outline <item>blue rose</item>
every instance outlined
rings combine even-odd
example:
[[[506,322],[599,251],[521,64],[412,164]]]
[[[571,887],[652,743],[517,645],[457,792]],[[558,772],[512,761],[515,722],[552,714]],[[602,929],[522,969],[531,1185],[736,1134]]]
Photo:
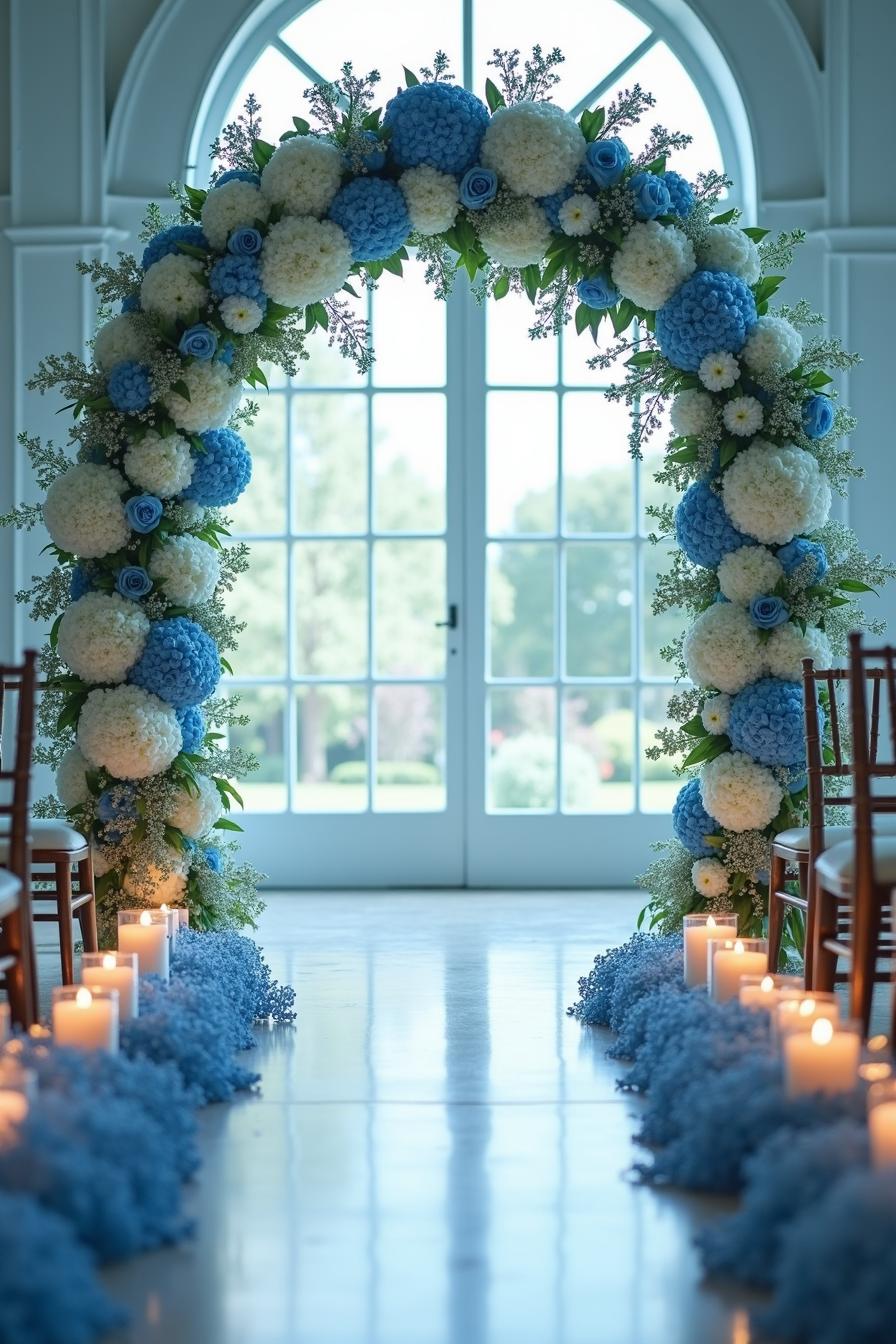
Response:
[[[163,505],[157,497],[149,494],[143,494],[132,498],[125,504],[125,513],[128,521],[133,530],[141,534],[147,534],[156,528],[163,514]]]
[[[203,856],[206,863],[212,872],[219,873],[222,871],[222,858],[220,850],[215,847],[210,847],[203,850]]]
[[[600,188],[607,188],[619,182],[632,157],[627,147],[620,139],[614,137],[609,139],[594,141],[587,146],[584,168]]]
[[[618,301],[620,296],[618,292],[605,274],[601,273],[595,276],[587,278],[579,282],[577,286],[577,293],[581,302],[592,309],[603,310],[614,306]]]
[[[241,227],[230,234],[227,244],[228,251],[234,256],[256,256],[260,254],[263,243],[262,235],[257,229],[250,227]]]
[[[754,625],[761,629],[771,630],[789,621],[790,611],[781,597],[767,595],[754,598],[750,605],[750,615]]]
[[[671,212],[671,195],[663,180],[652,173],[641,172],[634,175],[628,183],[634,198],[634,206],[636,217],[641,220],[651,220]]]
[[[180,339],[178,349],[182,355],[201,361],[211,360],[216,352],[218,343],[218,337],[215,331],[204,324],[197,324],[185,330]]]
[[[116,577],[116,590],[121,596],[137,601],[151,591],[153,585],[150,577],[145,569],[140,566],[124,566],[118,573]]]
[[[460,182],[459,193],[461,203],[467,208],[476,210],[483,208],[493,200],[497,192],[498,181],[496,173],[491,169],[480,167],[473,167],[466,172]]]
[[[807,436],[813,440],[821,439],[829,433],[834,423],[835,414],[833,402],[828,396],[815,394],[803,404],[802,413],[802,425]]]
[[[220,349],[218,355],[218,359],[228,367],[232,365],[235,352],[235,348],[232,341],[227,341]]]

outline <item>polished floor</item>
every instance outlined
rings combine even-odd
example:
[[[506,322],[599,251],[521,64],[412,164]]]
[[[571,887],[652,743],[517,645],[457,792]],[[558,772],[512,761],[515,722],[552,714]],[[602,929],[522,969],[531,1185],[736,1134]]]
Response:
[[[300,1017],[296,1027],[263,1031],[254,1059],[264,1078],[260,1094],[202,1113],[204,1168],[189,1199],[199,1227],[194,1244],[131,1261],[105,1275],[109,1288],[133,1308],[136,1322],[121,1344],[530,1344],[748,1344],[745,1306],[701,1285],[690,1235],[713,1206],[638,1187],[628,1178],[637,1103],[614,1090],[618,1068],[604,1059],[607,1040],[564,1016],[578,979],[597,949],[628,935],[636,915],[637,897],[604,893],[435,893],[272,896],[258,934],[276,974],[298,989]]]

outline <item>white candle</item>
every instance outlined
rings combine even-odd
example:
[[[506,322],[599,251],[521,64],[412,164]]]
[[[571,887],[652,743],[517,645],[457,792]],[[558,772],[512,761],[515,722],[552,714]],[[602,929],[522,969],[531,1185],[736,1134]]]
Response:
[[[849,1023],[835,1024],[827,1018],[821,1017],[814,1021],[809,1031],[792,1031],[783,1040],[784,1061],[788,1095],[792,1097],[818,1092],[833,1094],[851,1091],[857,1085],[861,1048],[861,1037],[854,1025]]]
[[[56,1044],[90,1050],[105,1050],[111,1053],[118,1053],[118,995],[116,990],[91,990],[86,987],[63,986],[54,990],[52,1016],[53,1033]]]
[[[690,988],[707,985],[707,943],[714,938],[731,938],[737,931],[737,914],[700,915],[686,915],[683,922],[684,944],[684,983]]]
[[[892,1079],[885,1082],[877,1083],[869,1089],[868,1106],[869,1132],[873,1165],[877,1168],[896,1167],[896,1083]]]
[[[726,1002],[738,996],[741,976],[762,974],[767,966],[767,945],[763,939],[727,939],[720,942],[711,940],[707,945],[709,990],[711,998],[716,1002]]]
[[[5,1145],[15,1141],[17,1129],[26,1117],[36,1092],[37,1085],[35,1072],[22,1066],[17,1059],[7,1056],[0,1058],[0,1145]]]
[[[840,1017],[839,1005],[834,996],[797,993],[792,993],[785,991],[775,1011],[775,1023],[778,1036],[782,1039],[791,1033],[809,1033],[817,1020],[826,1020],[836,1024]]]
[[[178,917],[179,927],[182,930],[190,927],[189,916],[189,909],[186,907],[177,907],[175,912]]]
[[[118,940],[119,951],[137,953],[139,975],[156,974],[167,980],[169,975],[169,951],[168,918],[159,911],[143,910],[136,919],[123,919],[124,915],[132,915],[136,912],[119,911]]]
[[[120,952],[86,953],[82,957],[81,980],[88,988],[110,988],[119,991],[119,1021],[124,1022],[137,1017],[139,1010],[138,971],[136,954]]]
[[[180,924],[178,911],[164,903],[160,906],[160,910],[166,915],[168,924],[168,933],[170,940],[170,952],[173,953],[175,948]]]
[[[761,977],[754,975],[741,977],[738,997],[741,1006],[765,1011],[771,1013],[787,991],[801,983],[799,976],[776,976],[767,974]]]
[[[10,1010],[8,1002],[5,1001],[0,1004],[0,1043],[4,1042],[8,1039],[10,1030]]]

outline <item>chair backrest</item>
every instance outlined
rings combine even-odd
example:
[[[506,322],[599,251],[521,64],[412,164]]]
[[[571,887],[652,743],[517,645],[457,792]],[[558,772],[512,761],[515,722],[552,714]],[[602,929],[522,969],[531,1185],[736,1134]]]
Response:
[[[896,794],[875,792],[876,781],[896,781],[896,648],[887,645],[870,648],[863,647],[861,633],[851,633],[850,638],[850,707],[853,736],[854,778],[853,785],[854,827],[856,848],[854,886],[856,892],[870,889],[874,872],[873,847],[873,816],[881,812],[896,813]],[[870,682],[877,688],[869,709],[867,687]],[[886,715],[887,733],[881,733],[881,719]],[[881,738],[889,740],[889,750],[881,750]]]
[[[31,649],[24,653],[22,664],[17,666],[0,665],[0,750],[2,750],[3,729],[9,725],[4,722],[4,713],[14,695],[16,704],[15,727],[10,749],[0,757],[0,817],[9,817],[9,851],[6,866],[26,884],[29,876],[28,845],[30,793],[37,679],[37,653]]]

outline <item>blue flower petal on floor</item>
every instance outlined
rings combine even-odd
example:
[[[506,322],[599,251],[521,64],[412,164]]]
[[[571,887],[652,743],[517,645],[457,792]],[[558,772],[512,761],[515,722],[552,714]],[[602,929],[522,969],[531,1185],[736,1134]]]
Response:
[[[606,1027],[611,1025],[611,1019],[622,1024],[624,1017],[624,1005],[617,1000],[614,1011],[614,993],[617,979],[633,964],[642,964],[655,960],[663,962],[682,947],[682,939],[678,934],[662,937],[646,933],[636,933],[625,943],[595,957],[591,971],[579,980],[579,1001],[567,1010],[569,1014],[590,1025]]]
[[[710,1000],[704,991],[697,989],[683,993],[658,993],[651,998],[651,1010],[644,1028],[643,1038],[635,1047],[632,1067],[619,1083],[628,1090],[649,1091],[656,1070],[666,1059],[671,1050],[690,1048],[689,1041],[694,1040],[695,1067],[699,1067],[700,1051],[709,1049],[707,1042],[720,1030],[722,1041],[727,1042],[726,1053],[740,1053],[768,1039],[768,1027],[754,1014],[746,1019],[735,1005],[719,1005]],[[631,1017],[637,1017],[637,1007]]]
[[[295,1019],[295,989],[276,982],[259,948],[252,940],[233,931],[202,933],[186,929],[178,938],[173,965],[175,974],[179,977],[204,975],[214,983],[218,983],[237,1005],[241,1020],[248,1028],[253,1022],[268,1019],[287,1024]]]

